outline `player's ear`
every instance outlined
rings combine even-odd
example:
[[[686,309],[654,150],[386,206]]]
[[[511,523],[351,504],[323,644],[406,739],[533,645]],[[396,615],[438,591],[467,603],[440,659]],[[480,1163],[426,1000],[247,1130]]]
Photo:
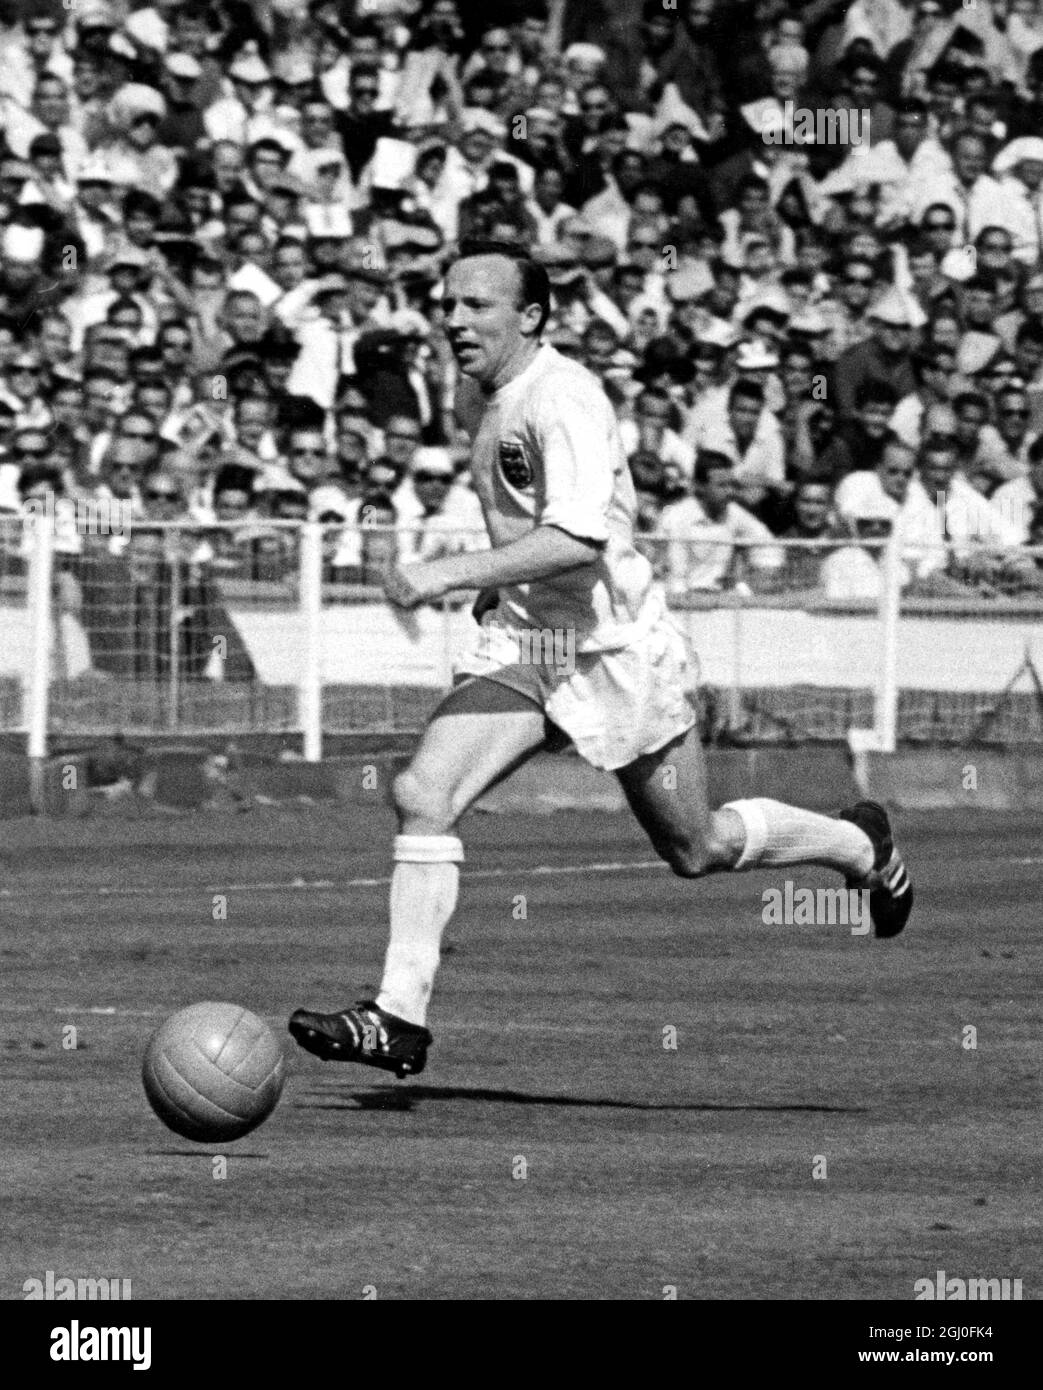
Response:
[[[539,329],[542,310],[540,304],[534,303],[523,307],[521,311],[521,325],[524,332],[535,336]]]

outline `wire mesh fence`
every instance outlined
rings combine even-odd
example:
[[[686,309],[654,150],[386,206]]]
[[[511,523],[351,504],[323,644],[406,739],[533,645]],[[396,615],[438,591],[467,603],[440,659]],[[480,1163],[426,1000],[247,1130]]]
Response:
[[[210,524],[136,523],[119,534],[78,535],[74,545],[16,519],[0,521],[0,729],[32,731],[35,719],[51,739],[91,735],[302,733],[312,757],[327,733],[403,733],[418,730],[451,683],[455,658],[478,637],[469,595],[455,595],[404,620],[383,599],[379,579],[390,558],[431,543],[394,527],[321,526],[291,522]],[[639,539],[691,648],[704,734],[711,740],[739,743],[838,741],[860,734],[871,748],[894,739],[953,743],[1043,741],[1043,551],[995,557],[945,548],[925,585],[887,540],[732,540],[716,532],[683,538],[643,535]],[[478,536],[443,532],[434,554],[486,543]]]

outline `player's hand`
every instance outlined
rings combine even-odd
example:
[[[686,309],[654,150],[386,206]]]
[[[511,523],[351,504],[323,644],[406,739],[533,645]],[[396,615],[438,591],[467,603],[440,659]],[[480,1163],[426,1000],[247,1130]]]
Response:
[[[383,583],[384,592],[389,601],[397,607],[408,610],[414,609],[443,595],[448,589],[440,564],[436,561],[416,563],[403,566],[394,564],[385,572]]]

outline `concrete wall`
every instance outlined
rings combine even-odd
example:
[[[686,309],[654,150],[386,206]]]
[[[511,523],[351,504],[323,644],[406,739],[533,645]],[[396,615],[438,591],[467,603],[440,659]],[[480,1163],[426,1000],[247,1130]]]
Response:
[[[874,686],[879,652],[879,626],[874,612],[735,607],[676,610],[675,615],[697,654],[701,679],[710,685],[770,688],[797,684],[854,689]],[[418,636],[412,637],[384,603],[328,603],[323,616],[322,678],[330,684],[394,684],[445,687],[454,655],[473,639],[475,628],[467,607],[443,612],[425,608],[416,615]],[[898,652],[898,680],[900,689],[960,692],[1000,690],[1015,673],[1029,651],[1043,673],[1043,617],[1030,609],[1019,611],[1007,604],[994,618],[921,613],[903,615]],[[265,685],[293,685],[301,668],[303,627],[297,608],[283,603],[228,603],[229,610]],[[28,626],[24,608],[0,605],[0,676],[23,673],[28,649]]]

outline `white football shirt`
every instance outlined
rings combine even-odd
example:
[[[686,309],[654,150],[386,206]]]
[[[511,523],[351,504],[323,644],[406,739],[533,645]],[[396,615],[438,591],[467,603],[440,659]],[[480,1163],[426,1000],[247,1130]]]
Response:
[[[595,563],[554,578],[501,587],[497,619],[512,628],[573,629],[576,652],[610,651],[627,646],[651,626],[659,605],[650,602],[653,573],[647,560],[633,547],[635,496],[615,413],[596,376],[546,343],[522,373],[488,397],[469,378],[462,378],[457,393],[457,413],[472,442],[471,474],[494,548],[515,541],[541,525],[552,525],[577,538],[601,544]]]

